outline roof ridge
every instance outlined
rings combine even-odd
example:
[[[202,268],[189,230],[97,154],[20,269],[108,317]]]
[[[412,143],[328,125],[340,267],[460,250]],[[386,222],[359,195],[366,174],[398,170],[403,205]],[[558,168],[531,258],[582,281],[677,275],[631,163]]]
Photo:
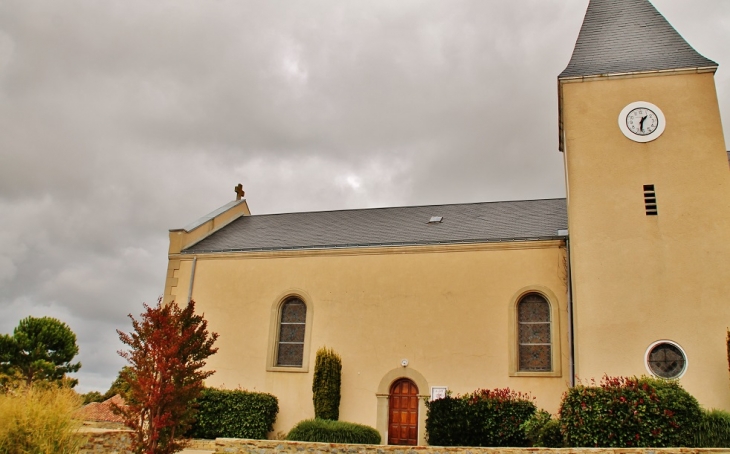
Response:
[[[453,203],[429,205],[412,205],[390,206],[379,207],[359,208],[350,208],[327,210],[303,211],[297,211],[276,213],[254,214],[245,217],[275,216],[297,214],[332,213],[345,212],[364,211],[387,210],[395,209],[418,208],[443,207],[492,204],[507,203],[536,202],[538,201],[565,200],[565,197],[555,197],[557,198],[534,199],[514,200],[475,202],[469,202]]]
[[[612,74],[638,73],[665,70],[699,68],[716,68],[718,64],[697,52],[653,5],[649,0],[590,0],[570,61],[558,78],[566,78]]]

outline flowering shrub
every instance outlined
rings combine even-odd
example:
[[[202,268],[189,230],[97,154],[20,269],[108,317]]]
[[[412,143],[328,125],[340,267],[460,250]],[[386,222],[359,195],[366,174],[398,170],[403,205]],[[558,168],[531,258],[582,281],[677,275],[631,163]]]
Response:
[[[675,381],[644,377],[606,377],[597,385],[578,385],[565,393],[560,410],[560,420],[567,444],[574,447],[669,447],[692,446],[694,433],[697,429],[702,415],[698,402]]]
[[[536,410],[531,396],[505,388],[491,390],[481,389],[469,394],[454,397],[450,396],[426,403],[428,410],[426,424],[427,439],[430,445],[451,446],[527,446],[528,442],[521,426]]]

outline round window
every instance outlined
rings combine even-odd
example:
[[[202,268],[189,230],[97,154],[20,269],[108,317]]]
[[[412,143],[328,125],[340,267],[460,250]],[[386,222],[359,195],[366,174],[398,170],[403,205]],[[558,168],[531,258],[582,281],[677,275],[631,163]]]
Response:
[[[688,361],[686,355],[679,345],[670,341],[659,341],[654,343],[647,349],[646,358],[646,365],[649,372],[658,377],[669,379],[673,379],[681,377],[686,370]]]

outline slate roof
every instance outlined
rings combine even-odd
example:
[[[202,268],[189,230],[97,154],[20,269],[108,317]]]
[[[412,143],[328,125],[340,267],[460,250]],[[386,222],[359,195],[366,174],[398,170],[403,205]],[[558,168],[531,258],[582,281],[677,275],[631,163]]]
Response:
[[[588,7],[571,59],[566,69],[559,75],[559,79],[584,76],[693,68],[718,67],[717,63],[704,57],[694,50],[648,0],[591,0]]]
[[[567,229],[567,210],[565,198],[536,200],[400,207],[243,216],[186,249],[182,253],[222,252],[312,248],[337,248],[367,246],[388,246],[533,240],[559,238],[558,230]],[[428,223],[432,216],[443,216],[441,223]]]

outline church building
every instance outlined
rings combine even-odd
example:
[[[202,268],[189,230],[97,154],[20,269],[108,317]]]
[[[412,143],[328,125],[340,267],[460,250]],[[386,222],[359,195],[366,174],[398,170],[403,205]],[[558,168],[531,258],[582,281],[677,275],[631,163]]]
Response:
[[[335,350],[343,359],[340,419],[376,427],[387,444],[425,444],[425,398],[505,387],[533,394],[538,406],[557,413],[562,394],[578,380],[647,375],[677,380],[707,408],[730,409],[730,384],[725,338],[730,321],[730,173],[714,80],[718,65],[693,49],[648,0],[590,0],[569,64],[558,77],[559,149],[565,161],[566,199],[553,199],[252,215],[239,185],[238,198],[183,229],[171,230],[165,301],[194,299],[213,331],[220,333],[218,353],[210,358],[208,366],[217,371],[206,384],[273,393],[281,405],[274,431],[287,431],[297,422],[314,416],[311,390],[315,351],[324,345]]]

